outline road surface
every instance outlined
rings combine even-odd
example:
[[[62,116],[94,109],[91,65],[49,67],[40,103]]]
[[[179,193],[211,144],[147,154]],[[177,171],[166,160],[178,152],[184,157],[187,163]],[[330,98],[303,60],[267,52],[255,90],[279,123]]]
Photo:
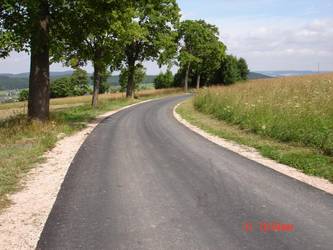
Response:
[[[186,250],[197,249],[333,249],[333,196],[271,170],[212,143],[187,129],[173,118],[172,111],[174,106],[187,97],[171,97],[146,103],[120,112],[101,123],[88,138],[79,151],[70,168],[42,234],[37,249],[44,249],[174,249]],[[280,232],[267,232],[269,223],[280,225]],[[282,228],[283,223],[289,229]],[[266,222],[266,233],[263,226]]]

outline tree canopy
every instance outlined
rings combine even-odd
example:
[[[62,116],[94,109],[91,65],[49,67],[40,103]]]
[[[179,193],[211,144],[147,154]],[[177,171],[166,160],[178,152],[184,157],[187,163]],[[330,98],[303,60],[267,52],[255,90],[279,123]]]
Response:
[[[134,12],[129,28],[124,36],[124,40],[128,41],[125,48],[125,64],[128,70],[127,96],[130,97],[134,95],[134,77],[135,67],[137,63],[142,64],[143,61],[148,60],[157,60],[160,65],[168,63],[172,59],[176,52],[177,48],[176,37],[177,39],[177,28],[180,16],[180,10],[175,0],[143,0],[138,1],[134,1],[133,8]]]
[[[207,23],[203,20],[186,20],[181,23],[179,31],[180,48],[179,59],[180,67],[186,68],[185,79],[185,91],[187,91],[190,71],[191,67],[194,69],[197,77],[197,88],[200,88],[200,80],[203,73],[207,77],[218,68],[221,61],[224,56],[226,47],[224,45],[219,39],[219,35],[218,28],[215,26]]]

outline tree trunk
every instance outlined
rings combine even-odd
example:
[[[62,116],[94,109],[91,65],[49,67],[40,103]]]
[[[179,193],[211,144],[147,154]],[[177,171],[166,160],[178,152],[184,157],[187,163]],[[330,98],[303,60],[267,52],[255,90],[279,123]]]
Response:
[[[94,86],[93,87],[92,106],[94,108],[96,108],[98,104],[98,98],[100,90],[101,80],[101,74],[103,70],[103,65],[102,61],[103,59],[103,55],[102,50],[101,50],[97,48],[95,52],[94,60],[93,65],[94,69],[93,78],[93,82]]]
[[[94,84],[93,88],[92,105],[93,108],[96,108],[98,104],[98,99],[100,86],[101,78],[100,73],[101,75],[101,70],[98,64],[96,63],[94,63],[93,83]]]
[[[135,82],[134,83],[135,69],[135,61],[133,60],[128,62],[128,79],[127,86],[126,97],[129,98],[134,98]]]
[[[32,29],[31,38],[31,58],[29,82],[28,114],[29,119],[44,121],[48,120],[49,116],[49,97],[50,99],[49,86],[49,10],[48,1],[44,0],[43,1],[39,1],[38,12],[32,16],[34,29]]]
[[[201,76],[199,73],[197,76],[197,84],[196,88],[199,89],[200,89],[200,82]]]
[[[184,90],[186,94],[188,91],[188,87],[189,75],[190,67],[190,63],[189,63],[186,70],[185,81]]]

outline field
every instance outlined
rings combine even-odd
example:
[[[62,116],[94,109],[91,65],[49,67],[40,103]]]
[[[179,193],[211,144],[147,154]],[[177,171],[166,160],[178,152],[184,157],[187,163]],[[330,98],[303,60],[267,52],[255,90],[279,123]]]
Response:
[[[0,120],[0,209],[8,205],[7,194],[17,190],[19,181],[26,172],[34,166],[34,164],[43,160],[41,157],[45,152],[54,146],[58,139],[75,132],[85,127],[86,123],[92,120],[99,114],[109,111],[150,98],[154,98],[162,96],[180,93],[182,89],[167,89],[163,90],[149,90],[136,93],[139,99],[129,99],[123,98],[122,94],[117,94],[101,95],[98,108],[92,109],[90,105],[91,96],[57,99],[51,100],[51,114],[50,121],[46,123],[34,122],[29,122],[24,114],[26,110],[26,103],[17,103],[0,105],[0,111],[7,119]]]
[[[50,104],[50,110],[57,110],[75,106],[78,106],[88,104],[91,102],[91,95],[86,95],[88,96],[71,97],[51,99]],[[0,120],[4,119],[20,114],[25,114],[27,111],[27,102],[16,102],[14,103],[0,104]],[[163,90],[148,89],[137,92],[137,96],[140,98],[141,97],[149,96],[153,94],[155,95],[161,93],[167,93],[168,91],[172,92],[176,90],[173,89]],[[99,100],[104,101],[118,99],[125,97],[125,93],[113,93],[109,94],[104,94],[99,96]]]
[[[179,111],[189,119],[196,118],[197,123],[203,122],[198,120],[201,114],[207,116],[201,116],[202,120],[208,120],[199,126],[203,127],[210,123],[209,129],[213,130],[217,133],[242,143],[255,147],[263,154],[281,162],[296,167],[306,173],[321,176],[333,181],[333,74],[324,74],[307,76],[256,80],[223,87],[212,87],[199,91],[193,99],[192,111],[190,105]],[[225,130],[220,131],[219,126]]]

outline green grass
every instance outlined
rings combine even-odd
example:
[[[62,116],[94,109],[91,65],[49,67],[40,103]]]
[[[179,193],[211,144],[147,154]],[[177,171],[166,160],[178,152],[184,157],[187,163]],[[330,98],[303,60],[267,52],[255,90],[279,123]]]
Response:
[[[24,115],[18,115],[0,122],[0,209],[6,207],[9,203],[8,194],[18,190],[20,179],[37,163],[43,161],[42,155],[54,146],[58,139],[60,134],[69,135],[85,127],[87,123],[95,118],[100,114],[151,98],[156,98],[171,94],[179,93],[180,90],[165,90],[146,93],[138,99],[133,99],[117,98],[113,100],[109,99],[101,100],[97,109],[92,109],[89,104],[83,104],[79,106],[66,108],[59,110],[52,111],[50,121],[46,123],[34,122],[28,121]]]
[[[215,87],[200,91],[194,98],[194,107],[199,111],[213,116],[218,119],[251,131],[253,133],[272,138],[281,142],[294,143],[315,149],[328,156],[333,156],[333,74],[307,76],[259,80],[236,84],[232,86],[222,87]]]
[[[195,109],[192,99],[180,105],[177,111],[182,117],[192,124],[211,134],[245,145],[255,148],[264,156],[273,159],[280,163],[288,165],[297,169],[307,174],[322,177],[332,182],[333,182],[333,157],[325,154],[320,150],[313,147],[305,146],[298,143],[280,141],[262,134],[257,134],[249,129],[244,129],[237,125],[232,124],[223,120],[216,119],[215,115],[202,113]]]

